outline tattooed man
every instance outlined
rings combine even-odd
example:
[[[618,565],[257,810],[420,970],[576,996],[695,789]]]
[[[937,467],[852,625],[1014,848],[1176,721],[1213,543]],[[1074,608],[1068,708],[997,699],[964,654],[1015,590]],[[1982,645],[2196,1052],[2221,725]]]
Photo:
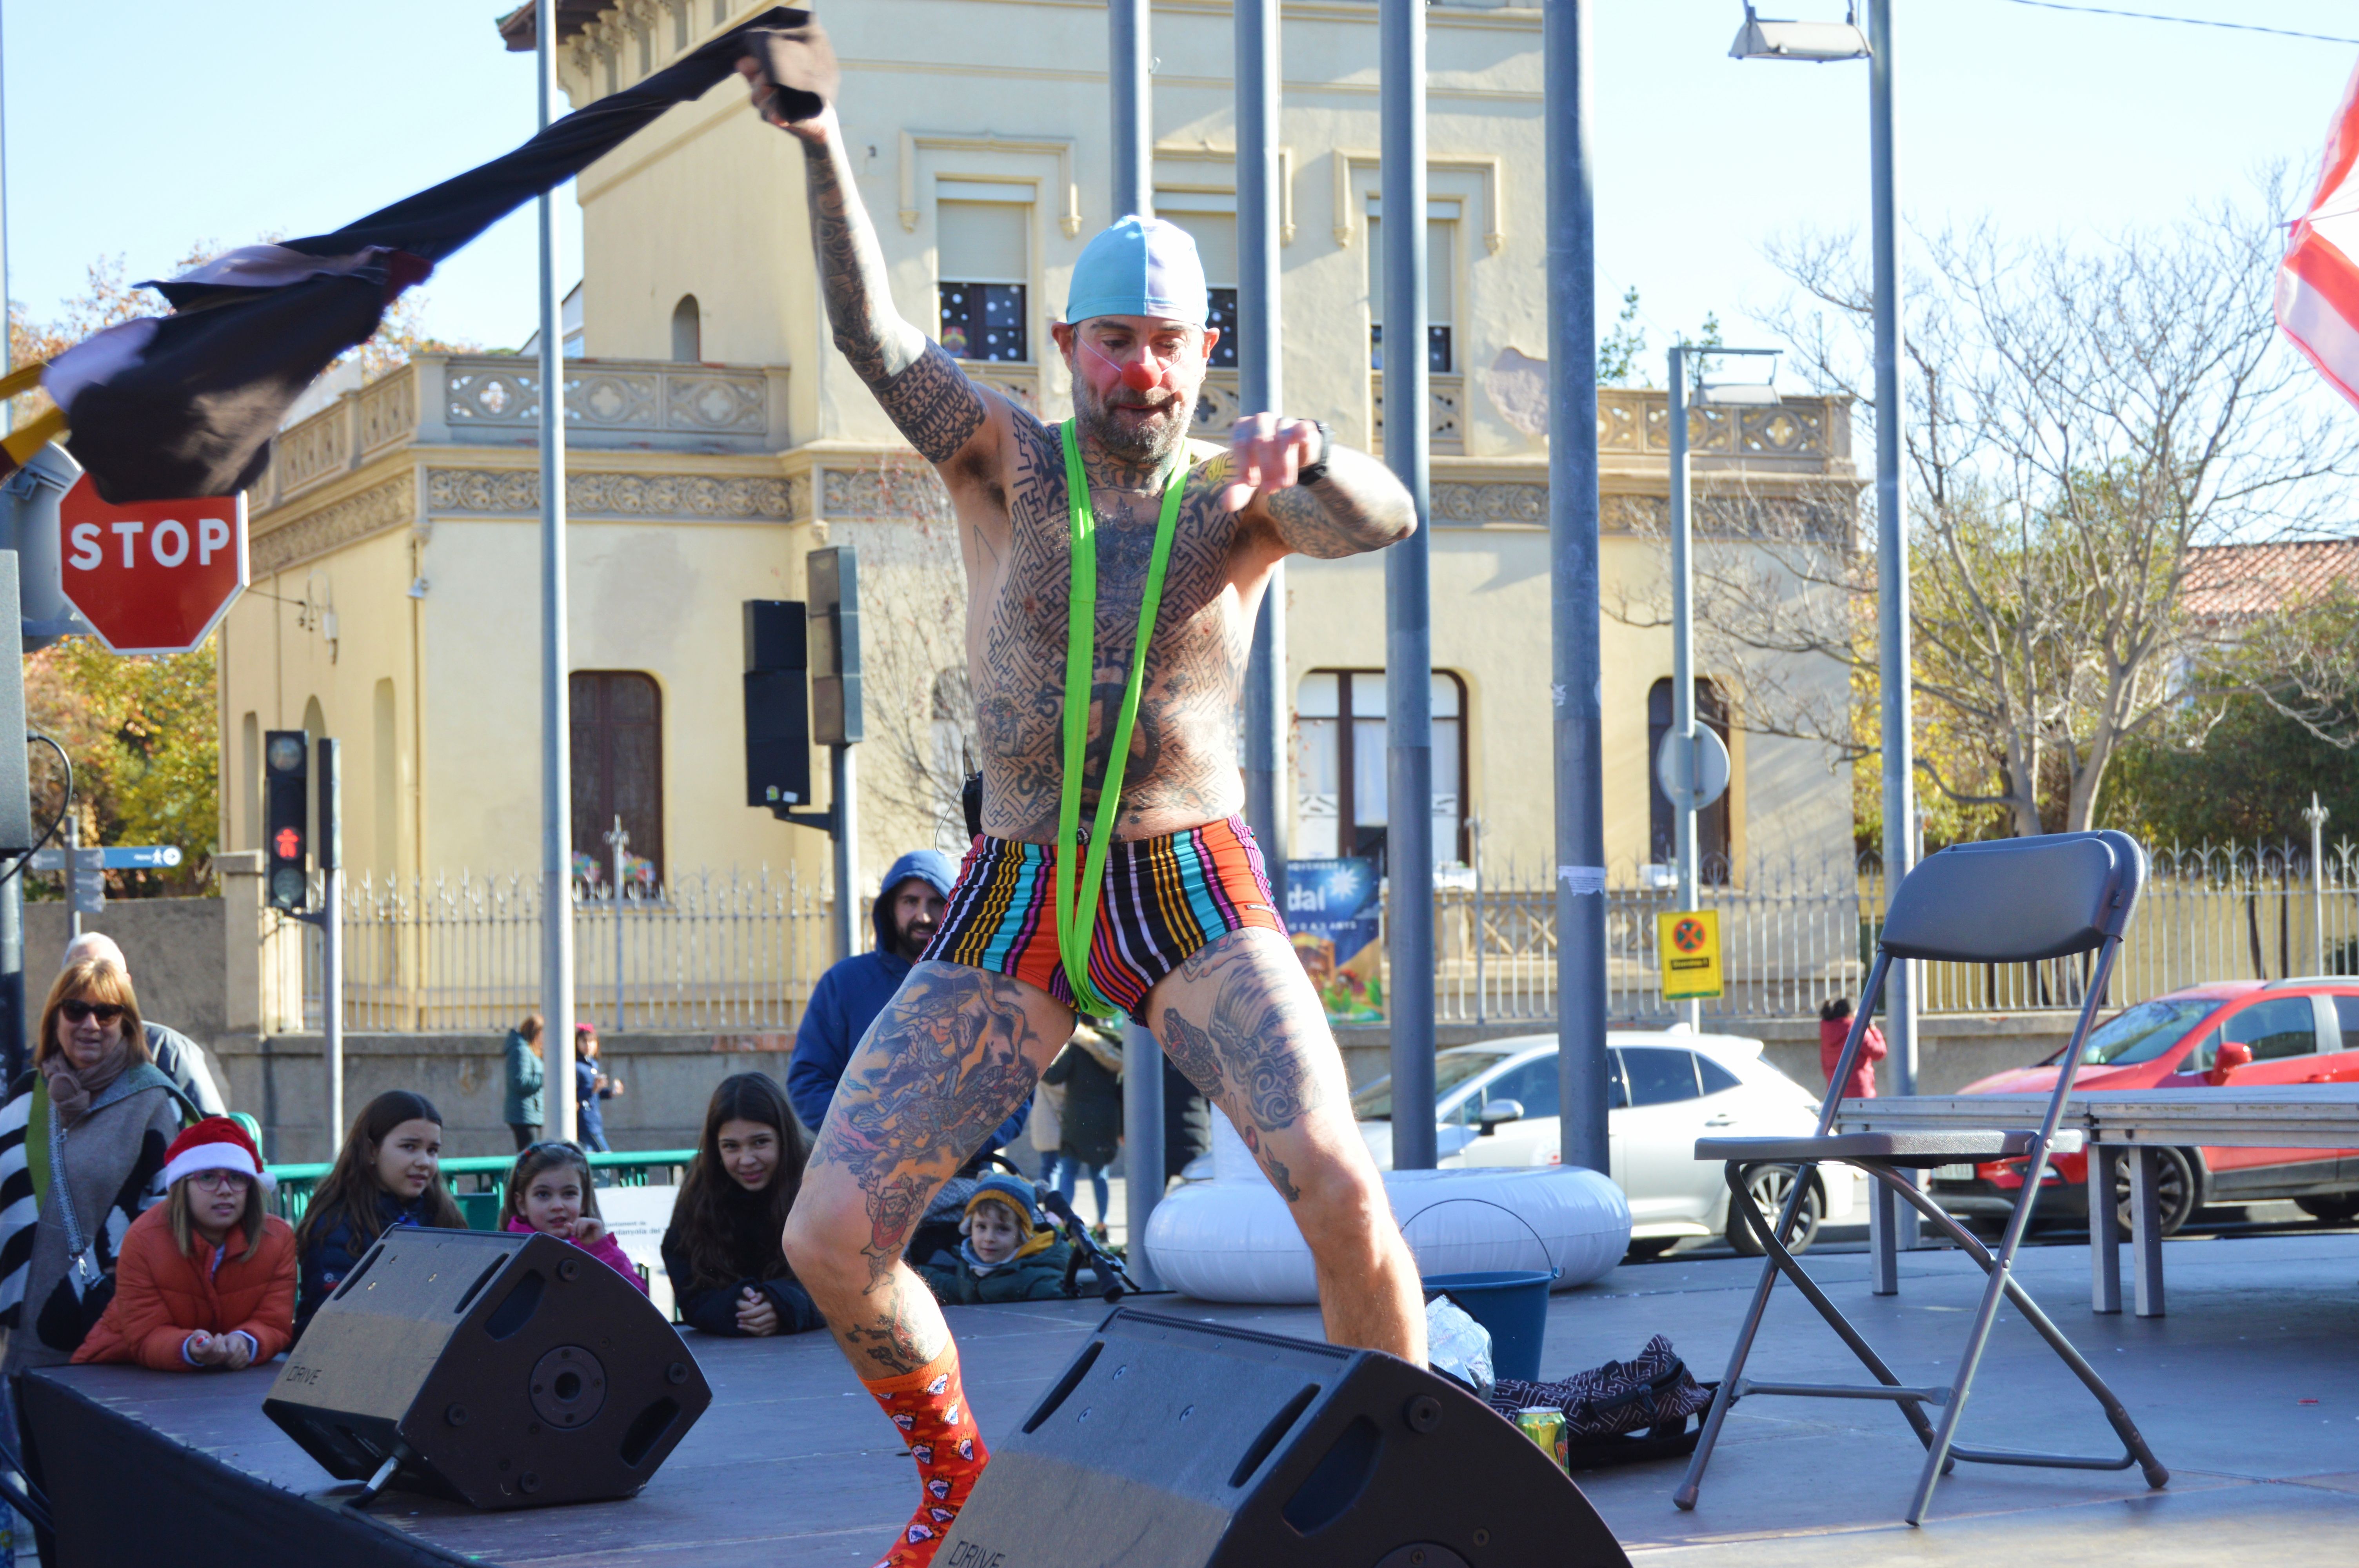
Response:
[[[1327,1336],[1424,1363],[1423,1318],[1416,1271],[1348,1108],[1344,1072],[1312,986],[1289,946],[1241,811],[1236,721],[1252,626],[1274,564],[1292,551],[1328,559],[1384,547],[1414,530],[1411,497],[1377,461],[1331,443],[1322,426],[1261,413],[1238,421],[1227,451],[1193,462],[1186,439],[1215,332],[1206,327],[1206,286],[1192,243],[1176,226],[1126,218],[1086,247],[1055,341],[1071,373],[1078,451],[1096,528],[1095,608],[1083,812],[1094,806],[1132,665],[1167,477],[1187,468],[1094,918],[1087,986],[1153,1029],[1173,1063],[1231,1118],[1291,1210],[1315,1258]],[[1052,888],[1082,869],[1057,863],[1072,557],[1064,432],[963,373],[944,350],[898,314],[832,108],[783,126],[802,143],[814,244],[835,341],[907,438],[940,472],[956,508],[969,590],[968,653],[984,756],[984,819],[939,932],[856,1050],[829,1110],[786,1232],[787,1253],[855,1368],[910,1444],[927,1495],[886,1565],[927,1563],[986,1457],[960,1387],[955,1349],[930,1292],[901,1259],[910,1231],[942,1183],[1023,1097],[1072,1030],[1074,987],[1060,958]],[[767,82],[748,64],[757,104]]]

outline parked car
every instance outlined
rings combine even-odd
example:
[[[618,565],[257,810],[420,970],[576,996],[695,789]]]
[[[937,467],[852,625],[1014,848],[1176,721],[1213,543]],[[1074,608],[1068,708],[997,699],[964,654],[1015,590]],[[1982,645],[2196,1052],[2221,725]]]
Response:
[[[1630,1201],[1634,1253],[1655,1257],[1687,1237],[1724,1236],[1740,1252],[1760,1252],[1750,1230],[1732,1220],[1723,1165],[1694,1159],[1695,1141],[1712,1135],[1809,1133],[1814,1127],[1820,1102],[1811,1093],[1765,1061],[1758,1039],[1676,1031],[1614,1031],[1608,1035],[1610,1174]],[[1557,1044],[1554,1035],[1530,1035],[1440,1051],[1436,1062],[1436,1113],[1439,1163],[1443,1166],[1546,1165],[1560,1162],[1560,1127]],[[1854,1183],[1841,1167],[1831,1182],[1815,1174],[1788,1245],[1798,1252],[1810,1245],[1824,1219],[1848,1217],[1854,1206]],[[1355,1117],[1380,1166],[1392,1165],[1392,1080],[1372,1081],[1353,1096]],[[1747,1189],[1767,1213],[1781,1206],[1793,1184],[1794,1166],[1763,1166],[1751,1173]]]
[[[2311,978],[2274,981],[2224,981],[2194,986],[2125,1009],[2093,1032],[2085,1044],[2076,1089],[2184,1088],[2225,1085],[2250,1087],[2359,1081],[2359,979]],[[2181,1148],[2162,1150],[2158,1183],[2162,1232],[2169,1236],[2206,1204],[2238,1205],[2288,1198],[2319,1218],[2341,1220],[2359,1216],[2359,1150]],[[1930,1193],[1961,1217],[2002,1217],[2015,1205],[2027,1161],[1941,1166],[1931,1174]],[[2088,1213],[2087,1156],[2074,1152],[2053,1159],[2035,1217],[2085,1220]],[[2055,1083],[2060,1052],[2038,1065],[1989,1076],[1966,1087],[1962,1093],[2048,1092]],[[2127,1178],[2125,1166],[2115,1193],[2126,1225]]]

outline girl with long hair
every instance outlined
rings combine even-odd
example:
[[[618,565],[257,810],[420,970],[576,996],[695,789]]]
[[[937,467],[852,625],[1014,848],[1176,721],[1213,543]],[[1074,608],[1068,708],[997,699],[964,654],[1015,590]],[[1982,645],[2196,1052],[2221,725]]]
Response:
[[[794,1279],[781,1245],[784,1227],[799,1191],[808,1154],[798,1121],[778,1085],[761,1073],[728,1076],[717,1087],[708,1107],[696,1155],[682,1183],[661,1249],[681,1320],[705,1332],[727,1336],[763,1336],[806,1332],[825,1325],[806,1291]]]
[[[180,1134],[170,1147],[163,1172],[169,1195],[135,1221],[124,1237],[114,1300],[72,1358],[75,1363],[133,1363],[156,1370],[238,1369],[270,1359],[291,1344],[297,1271],[293,1230],[265,1206],[272,1182],[250,1137],[228,1118],[208,1118]]]
[[[299,1337],[317,1309],[385,1230],[399,1226],[465,1229],[464,1220],[440,1172],[442,1119],[429,1099],[412,1092],[395,1090],[372,1098],[355,1119],[329,1174],[317,1188],[295,1233],[300,1260],[295,1329]]]
[[[565,1240],[610,1266],[644,1293],[648,1290],[638,1271],[609,1232],[599,1211],[587,1157],[578,1144],[543,1141],[530,1145],[515,1161],[506,1185],[501,1224],[506,1231],[528,1234],[537,1231]]]

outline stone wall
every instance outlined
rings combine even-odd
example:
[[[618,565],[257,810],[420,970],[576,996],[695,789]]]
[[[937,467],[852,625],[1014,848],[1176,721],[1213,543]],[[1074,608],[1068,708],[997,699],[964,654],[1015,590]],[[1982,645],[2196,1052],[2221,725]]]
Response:
[[[793,1043],[790,1035],[625,1034],[601,1038],[602,1063],[626,1086],[625,1093],[604,1103],[604,1120],[610,1145],[620,1150],[680,1149],[694,1145],[711,1093],[723,1077],[743,1071],[766,1072],[782,1086]],[[375,1095],[397,1088],[423,1093],[446,1118],[444,1153],[454,1158],[512,1152],[514,1140],[501,1119],[504,1091],[501,1035],[397,1034],[369,1033],[345,1035],[345,1116],[348,1123]],[[310,1162],[329,1158],[332,1144],[323,1130],[325,1086],[320,1034],[222,1036],[214,1049],[234,1108],[255,1115],[265,1126],[266,1158],[277,1162]]]

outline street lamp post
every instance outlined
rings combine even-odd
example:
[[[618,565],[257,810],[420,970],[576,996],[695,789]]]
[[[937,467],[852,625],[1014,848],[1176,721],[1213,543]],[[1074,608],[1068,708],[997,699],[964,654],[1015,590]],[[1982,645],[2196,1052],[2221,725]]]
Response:
[[[542,614],[543,938],[542,1008],[546,1062],[545,1130],[554,1140],[572,1138],[574,1108],[570,732],[563,351],[557,205],[553,191],[538,198],[540,341],[539,364]],[[539,126],[550,124],[558,93],[555,0],[536,0]]]

